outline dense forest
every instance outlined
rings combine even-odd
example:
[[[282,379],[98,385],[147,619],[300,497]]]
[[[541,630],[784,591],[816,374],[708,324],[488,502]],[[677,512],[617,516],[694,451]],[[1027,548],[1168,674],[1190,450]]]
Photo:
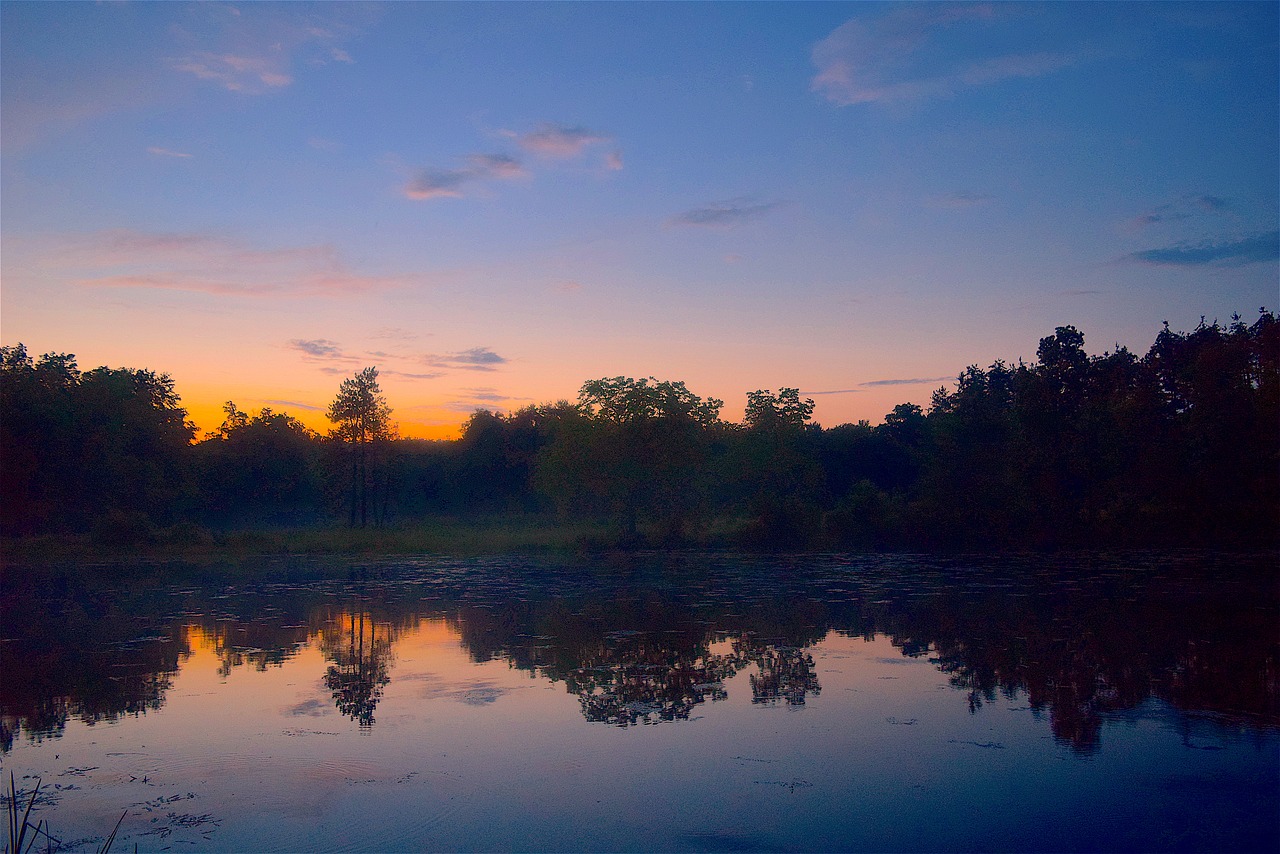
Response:
[[[6,537],[83,536],[102,546],[129,547],[165,537],[197,539],[228,530],[330,526],[383,528],[435,517],[588,520],[610,531],[607,543],[618,546],[724,545],[757,549],[972,550],[1192,545],[1221,547],[1275,545],[1280,531],[1280,320],[1264,309],[1255,322],[1203,323],[1187,334],[1163,328],[1144,357],[1125,348],[1090,357],[1080,330],[1066,325],[1039,342],[1036,362],[967,367],[952,388],[935,391],[929,408],[900,403],[878,426],[865,421],[825,428],[811,422],[813,403],[791,388],[750,392],[742,424],[720,419],[721,400],[699,397],[681,382],[617,377],[586,381],[577,400],[525,407],[506,414],[480,410],[470,417],[456,442],[398,439],[373,367],[344,381],[327,413],[335,428],[318,435],[287,414],[265,409],[250,415],[229,402],[220,429],[198,438],[169,376],[149,370],[98,368],[82,372],[71,355],[52,353],[33,359],[22,345],[0,348],[0,529]]]

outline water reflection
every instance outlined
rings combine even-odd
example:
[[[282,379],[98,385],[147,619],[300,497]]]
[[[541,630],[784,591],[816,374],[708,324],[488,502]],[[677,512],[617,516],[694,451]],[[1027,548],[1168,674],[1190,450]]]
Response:
[[[380,623],[364,611],[341,614],[327,622],[326,629],[320,633],[319,647],[327,661],[331,661],[324,678],[325,687],[331,691],[336,709],[363,727],[371,727],[375,722],[374,711],[390,678],[389,673],[392,657],[393,632],[389,623]]]
[[[474,662],[498,659],[576,694],[585,721],[623,727],[686,720],[702,705],[725,699],[728,679],[747,669],[753,703],[801,706],[823,690],[808,648],[831,631],[863,637],[887,636],[905,657],[928,657],[974,711],[1002,696],[1047,714],[1052,735],[1081,753],[1097,750],[1106,716],[1158,696],[1181,710],[1209,713],[1245,729],[1280,726],[1275,570],[1268,555],[1246,560],[1156,556],[1085,562],[847,560],[815,557],[786,563],[692,556],[681,558],[638,557],[621,567],[483,561],[379,566],[349,580],[232,587],[107,592],[34,572],[4,589],[1,654],[0,747],[7,752],[20,732],[33,741],[58,736],[72,718],[91,724],[160,709],[175,674],[195,649],[213,649],[223,678],[239,668],[272,669],[311,646],[328,662],[320,678],[336,709],[363,728],[375,726],[377,707],[392,679],[396,642],[426,619],[448,623]]]
[[[781,701],[793,706],[804,705],[806,695],[821,693],[821,686],[813,671],[814,663],[811,655],[793,647],[767,648],[751,650],[749,657],[756,662],[760,672],[750,676],[753,703],[774,703]]]

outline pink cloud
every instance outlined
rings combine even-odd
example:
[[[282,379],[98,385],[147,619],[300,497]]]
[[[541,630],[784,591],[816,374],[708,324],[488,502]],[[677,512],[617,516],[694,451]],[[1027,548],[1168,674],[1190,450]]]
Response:
[[[579,156],[590,146],[610,141],[609,137],[592,132],[580,126],[568,126],[550,123],[543,123],[534,130],[517,137],[517,143],[524,149],[540,156],[555,159],[570,159]]]
[[[473,154],[468,157],[468,167],[448,170],[423,170],[404,187],[403,194],[411,200],[425,200],[437,198],[462,198],[464,185],[487,180],[509,180],[524,177],[528,174],[518,160],[505,154]]]
[[[217,83],[228,90],[250,94],[257,94],[291,85],[294,78],[281,67],[281,60],[225,54],[219,55],[203,52],[176,62],[172,65],[176,70],[192,74],[200,79]]]
[[[930,42],[943,39],[945,32],[956,25],[995,18],[999,8],[988,4],[910,4],[895,6],[883,13],[869,12],[844,23],[812,48],[812,60],[817,70],[810,87],[838,106],[872,103],[882,104],[953,96],[963,89],[996,84],[1007,80],[1033,78],[1059,71],[1080,61],[1081,55],[1043,52],[989,57],[971,56],[938,73],[928,51]],[[940,57],[950,54],[946,50],[936,52]]]

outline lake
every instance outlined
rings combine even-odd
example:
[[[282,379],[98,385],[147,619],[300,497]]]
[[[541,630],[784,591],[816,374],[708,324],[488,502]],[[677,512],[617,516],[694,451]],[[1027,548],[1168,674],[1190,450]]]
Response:
[[[1141,554],[1010,557],[638,555],[607,557],[263,561],[256,581],[186,567],[169,584],[135,580],[156,572],[120,564],[96,568],[101,581],[83,584],[78,573],[6,567],[0,649],[0,765],[26,794],[40,781],[37,811],[63,849],[94,849],[125,812],[113,850],[234,851],[306,850],[609,851],[1273,851],[1280,848],[1280,618],[1275,555]]]

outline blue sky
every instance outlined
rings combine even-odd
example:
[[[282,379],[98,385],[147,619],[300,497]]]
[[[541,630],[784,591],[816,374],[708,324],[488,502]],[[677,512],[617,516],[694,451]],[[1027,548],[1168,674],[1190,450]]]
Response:
[[[406,434],[444,435],[478,405],[501,409],[573,396],[584,379],[622,374],[685,380],[693,391],[726,399],[725,416],[739,417],[748,390],[793,386],[816,398],[822,424],[880,418],[898,401],[919,402],[968,364],[1033,357],[1038,339],[1064,323],[1082,328],[1091,353],[1122,343],[1143,352],[1165,319],[1177,329],[1277,305],[1279,66],[1276,4],[372,4],[92,4],[6,2],[1,6],[0,97],[0,337],[34,351],[74,351],[84,367],[106,364],[169,370],[201,427],[214,428],[221,401],[286,409],[316,425],[342,377],[373,363]]]

